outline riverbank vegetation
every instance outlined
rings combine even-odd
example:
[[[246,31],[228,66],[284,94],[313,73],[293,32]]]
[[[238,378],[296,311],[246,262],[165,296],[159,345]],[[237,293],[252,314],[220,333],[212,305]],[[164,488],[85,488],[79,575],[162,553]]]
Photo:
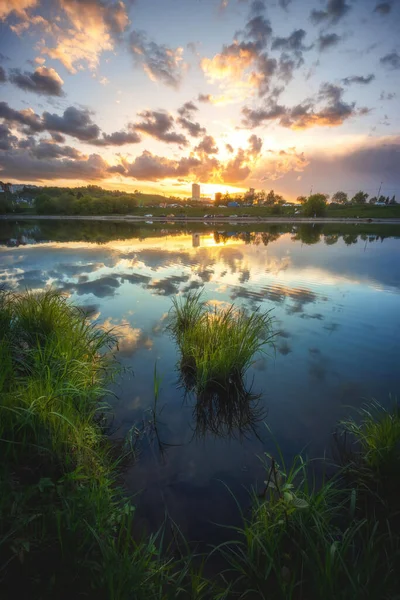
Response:
[[[299,455],[288,465],[279,450],[264,457],[265,481],[253,490],[250,511],[237,505],[242,514],[242,526],[230,528],[232,539],[210,549],[205,556],[195,558],[174,525],[173,544],[168,545],[163,530],[138,541],[132,535],[134,508],[121,489],[119,475],[122,456],[107,436],[107,387],[120,371],[115,356],[116,335],[90,323],[82,312],[57,292],[16,294],[0,292],[0,485],[0,594],[5,599],[95,598],[102,600],[167,600],[171,598],[219,600],[254,598],[273,600],[308,600],[312,598],[358,600],[397,597],[400,562],[400,504],[398,495],[400,455],[400,408],[394,400],[388,409],[373,402],[339,425],[335,438],[335,461],[310,461]],[[240,315],[232,309],[214,310],[204,303],[198,293],[176,303],[170,330],[188,354],[190,367],[201,370],[200,384],[211,379],[225,384],[229,372],[243,373],[262,343],[270,343],[271,327],[270,314]],[[223,426],[237,426],[243,415],[229,417],[229,403],[210,421],[202,403],[198,408],[199,428],[219,428],[221,413]],[[190,350],[191,344],[208,349],[205,353]],[[215,354],[217,369],[208,363]],[[184,341],[189,332],[190,343],[187,351]],[[222,566],[216,574],[214,562]],[[207,359],[202,367],[201,354]]]
[[[400,218],[400,206],[395,197],[382,196],[369,198],[367,193],[360,191],[352,197],[341,191],[337,192],[330,197],[324,193],[315,193],[308,196],[298,196],[295,202],[288,202],[273,190],[268,191],[251,189],[244,193],[232,195],[215,194],[215,200],[210,198],[199,201],[189,198],[142,193],[138,189],[131,192],[115,190],[107,190],[95,185],[74,188],[46,187],[31,188],[27,186],[14,193],[8,191],[0,194],[0,214],[26,214],[72,216],[106,216],[119,215],[179,217],[200,217],[210,213],[226,217],[231,215],[267,218],[290,216],[295,219],[302,216],[321,217]]]
[[[189,559],[175,560],[161,556],[162,538],[155,534],[140,542],[133,541],[131,530],[134,507],[124,497],[118,483],[118,459],[105,434],[107,406],[103,403],[107,385],[119,369],[111,352],[116,342],[113,334],[90,324],[80,310],[72,306],[58,293],[16,295],[2,291],[0,295],[0,448],[1,454],[0,477],[0,594],[2,598],[40,599],[65,598],[143,599],[180,597],[187,585]],[[193,576],[193,597],[198,597]]]

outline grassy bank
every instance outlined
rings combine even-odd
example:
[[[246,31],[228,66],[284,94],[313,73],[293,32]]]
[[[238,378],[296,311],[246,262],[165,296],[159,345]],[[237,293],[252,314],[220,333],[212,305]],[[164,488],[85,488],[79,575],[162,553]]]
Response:
[[[17,295],[0,292],[0,450],[2,458],[0,468],[0,592],[2,598],[167,598],[181,597],[184,580],[187,576],[187,564],[160,557],[161,540],[155,536],[137,544],[131,537],[131,524],[134,510],[117,485],[118,461],[104,433],[106,405],[101,400],[105,395],[105,386],[116,372],[117,365],[110,351],[116,341],[113,335],[88,323],[83,314],[57,293]]]

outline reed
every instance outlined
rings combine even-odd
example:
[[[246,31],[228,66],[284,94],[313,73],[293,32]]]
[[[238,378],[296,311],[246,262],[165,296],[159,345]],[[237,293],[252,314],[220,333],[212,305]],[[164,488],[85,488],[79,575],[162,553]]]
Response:
[[[236,308],[233,304],[227,308],[213,307],[203,300],[201,292],[191,292],[187,296],[174,298],[170,318],[169,328],[178,345],[181,357],[180,365],[183,373],[192,377],[197,394],[201,394],[212,387],[227,389],[236,383],[241,386],[242,379],[257,353],[264,352],[267,345],[272,345],[273,340],[271,311],[255,311],[250,314],[242,308]]]

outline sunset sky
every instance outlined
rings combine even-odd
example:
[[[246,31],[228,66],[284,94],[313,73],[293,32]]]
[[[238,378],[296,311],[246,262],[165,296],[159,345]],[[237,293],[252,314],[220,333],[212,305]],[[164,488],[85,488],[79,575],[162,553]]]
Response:
[[[382,193],[400,197],[400,0],[180,0],[0,0],[0,180],[69,186],[93,183],[110,189],[139,190],[184,196],[190,195],[191,182],[200,182],[202,194],[242,191],[250,187],[272,189],[290,199],[313,190],[332,193],[340,189],[351,195],[361,189],[375,196],[382,181]]]

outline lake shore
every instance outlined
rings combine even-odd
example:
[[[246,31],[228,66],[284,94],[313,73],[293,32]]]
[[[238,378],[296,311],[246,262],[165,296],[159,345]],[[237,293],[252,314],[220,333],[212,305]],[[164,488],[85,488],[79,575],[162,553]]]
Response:
[[[339,218],[325,217],[321,218],[279,217],[241,217],[217,216],[209,217],[183,216],[176,216],[172,218],[156,216],[150,218],[140,215],[136,216],[132,215],[35,215],[30,214],[28,215],[23,214],[15,215],[6,214],[0,216],[0,220],[71,220],[104,221],[141,222],[149,223],[160,222],[170,223],[181,222],[226,223],[230,224],[251,223],[315,223],[332,223],[355,224],[359,223],[384,224],[400,224],[400,219],[396,218],[377,219],[367,218]]]

